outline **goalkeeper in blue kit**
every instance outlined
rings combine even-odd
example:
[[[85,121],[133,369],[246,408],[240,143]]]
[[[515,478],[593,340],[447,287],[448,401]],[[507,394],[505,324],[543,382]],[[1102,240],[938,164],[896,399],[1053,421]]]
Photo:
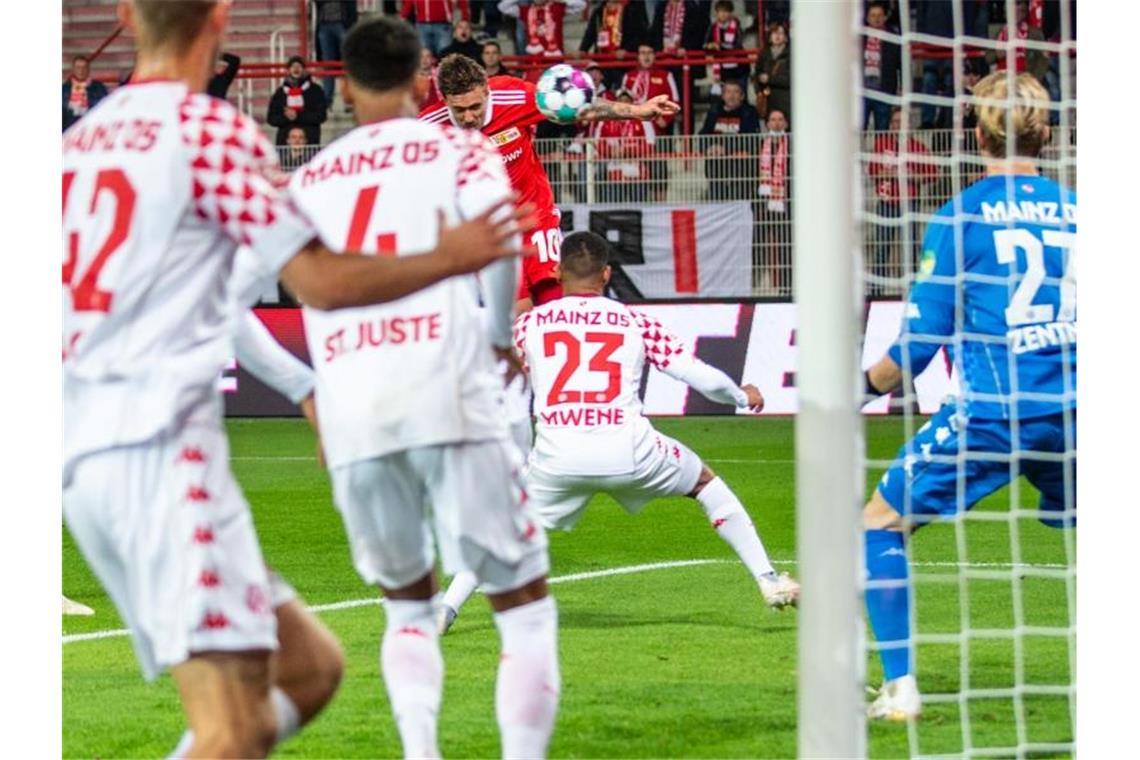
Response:
[[[919,273],[911,291],[899,340],[866,374],[867,393],[877,396],[898,389],[906,372],[917,376],[944,345],[952,353],[961,379],[962,397],[947,403],[901,450],[864,509],[868,617],[880,649],[885,683],[869,709],[871,719],[906,720],[921,714],[921,699],[913,669],[904,535],[939,517],[954,518],[1021,474],[1041,493],[1039,517],[1057,528],[1075,524],[1076,439],[1076,194],[1037,173],[1036,158],[1049,138],[1047,92],[1032,76],[1001,71],[984,78],[974,89],[977,115],[976,140],[987,165],[986,176],[949,201],[932,217],[925,235]]]

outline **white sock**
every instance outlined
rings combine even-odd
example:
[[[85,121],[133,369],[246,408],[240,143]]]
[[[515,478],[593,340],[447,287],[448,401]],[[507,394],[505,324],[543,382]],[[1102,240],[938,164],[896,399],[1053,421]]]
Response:
[[[381,669],[406,758],[440,758],[437,742],[437,719],[441,701],[444,668],[431,601],[385,600],[387,623],[381,647]]]
[[[478,583],[475,574],[467,571],[461,571],[454,576],[443,597],[443,603],[458,613],[461,608],[477,589]]]
[[[289,697],[279,687],[271,687],[270,698],[276,720],[277,727],[275,745],[280,743],[297,733],[300,727],[300,717],[299,710]],[[168,760],[180,760],[186,756],[193,742],[194,735],[192,730],[187,729],[172,752],[168,755]]]
[[[557,647],[557,609],[552,597],[546,598],[493,615],[500,634],[502,651],[496,687],[496,712],[501,734],[503,758],[540,758],[545,756],[553,729],[559,701],[560,681]]]
[[[703,508],[711,523],[723,540],[730,545],[757,581],[763,576],[773,574],[774,570],[761,540],[748,514],[739,500],[721,478],[717,477],[710,482],[697,494],[696,498]]]

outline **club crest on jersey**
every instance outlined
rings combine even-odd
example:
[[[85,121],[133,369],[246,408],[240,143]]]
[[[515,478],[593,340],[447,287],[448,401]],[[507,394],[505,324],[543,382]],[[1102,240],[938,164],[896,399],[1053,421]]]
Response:
[[[930,249],[925,249],[921,257],[919,264],[919,276],[924,278],[930,276],[934,272],[936,261],[936,255],[934,250]]]
[[[522,134],[518,127],[512,127],[495,134],[489,138],[496,146],[500,147],[520,138]]]

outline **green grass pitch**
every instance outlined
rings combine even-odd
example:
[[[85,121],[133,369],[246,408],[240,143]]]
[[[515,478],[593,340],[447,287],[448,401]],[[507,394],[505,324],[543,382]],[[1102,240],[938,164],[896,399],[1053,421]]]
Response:
[[[597,498],[574,533],[551,534],[553,577],[663,561],[705,559],[717,562],[569,581],[552,587],[560,608],[560,645],[564,695],[550,754],[557,757],[792,757],[796,749],[796,613],[767,611],[752,581],[691,500],[675,499],[653,503],[639,516],[629,516],[607,498]],[[918,648],[920,683],[925,692],[955,692],[966,676],[972,689],[1004,689],[1017,684],[1069,684],[1070,639],[1035,632],[1069,625],[1067,588],[1063,579],[1024,578],[1014,589],[1012,541],[1026,564],[1065,565],[1065,537],[1033,520],[1019,520],[1013,533],[1005,522],[967,522],[961,532],[946,524],[922,530],[913,541],[920,631],[957,634],[965,621],[976,631],[1013,628],[1016,593],[1028,628],[1017,646],[1012,638],[971,637],[968,644],[932,644]],[[313,459],[313,436],[299,420],[239,420],[229,422],[235,471],[253,507],[265,556],[314,605],[376,596],[354,573],[325,475]],[[170,677],[144,684],[126,637],[70,642],[63,649],[64,756],[71,757],[161,757],[173,747],[184,725]],[[691,418],[657,420],[660,430],[687,442],[734,488],[749,510],[778,568],[795,571],[793,419]],[[377,605],[321,613],[344,646],[349,664],[340,692],[323,715],[277,753],[285,757],[396,757],[401,752],[377,668],[383,610]],[[499,643],[486,603],[474,598],[443,642],[447,674],[440,728],[442,751],[452,757],[489,757],[499,753],[492,698]],[[960,754],[969,748],[1072,741],[1071,702],[1067,696],[1024,695],[931,705],[912,730],[922,754]],[[119,628],[120,621],[65,530],[63,538],[63,579],[66,594],[98,610],[94,618],[65,618],[64,634]],[[889,460],[905,436],[901,417],[867,420],[867,451],[872,460]],[[907,726],[872,726],[868,744],[875,757],[902,757],[910,752]],[[1024,484],[1015,494],[1003,489],[978,508],[985,513],[1006,510],[1012,497],[1031,507],[1036,495]],[[962,559],[981,577],[959,583]],[[868,665],[868,683],[882,679],[876,658]],[[871,489],[882,470],[870,469],[866,480]],[[1024,716],[1020,738],[1014,715]]]

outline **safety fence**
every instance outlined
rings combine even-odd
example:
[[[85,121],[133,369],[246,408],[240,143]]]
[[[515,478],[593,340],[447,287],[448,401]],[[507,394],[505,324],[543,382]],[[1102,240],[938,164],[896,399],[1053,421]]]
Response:
[[[796,178],[791,133],[725,134],[686,136],[648,136],[639,129],[622,126],[600,133],[534,141],[563,217],[563,231],[591,229],[607,236],[617,250],[622,296],[637,299],[764,297],[789,299],[792,295],[793,198]],[[908,132],[865,132],[858,157],[864,209],[863,238],[868,297],[898,296],[905,292],[915,269],[922,236],[930,216],[956,193],[985,174],[971,130],[916,130]],[[1054,129],[1053,139],[1039,161],[1043,173],[1076,188],[1076,128]],[[308,145],[279,147],[283,167],[290,171],[308,160],[317,149]],[[841,222],[820,218],[820,224]]]

